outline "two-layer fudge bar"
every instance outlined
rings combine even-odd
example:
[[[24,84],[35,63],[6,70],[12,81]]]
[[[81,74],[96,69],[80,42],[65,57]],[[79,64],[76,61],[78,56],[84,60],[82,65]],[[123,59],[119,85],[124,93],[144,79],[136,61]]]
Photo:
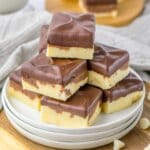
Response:
[[[118,13],[117,8],[117,0],[79,0],[79,4],[81,8],[82,9],[84,10],[82,11],[94,13],[97,16],[105,16],[112,17],[116,17]]]
[[[74,128],[80,128],[89,126],[93,124],[98,116],[101,110],[100,105],[102,101],[102,91],[99,89],[98,88],[86,85],[80,89],[70,98],[65,102],[60,101],[47,97],[43,97],[42,101],[41,102],[41,119],[43,122],[50,123],[65,127]]]
[[[89,59],[93,59],[94,48],[95,28],[95,19],[93,15],[87,13],[83,14],[73,13],[55,13],[50,24],[48,32],[48,46],[46,55],[51,57],[70,58]]]
[[[104,90],[104,97],[102,107],[103,112],[108,113],[112,113],[123,109],[128,107],[141,98],[141,97],[143,93],[143,82],[137,78],[134,74],[130,73],[129,74],[125,79],[124,79],[117,84],[117,85],[110,89],[106,90]]]
[[[89,84],[99,87],[103,89],[109,89],[113,87],[117,83],[127,76],[129,72],[129,55],[127,51],[122,50],[97,43],[95,44],[95,48],[94,59],[89,61],[88,60],[89,78]]]
[[[65,101],[72,95],[82,86],[87,83],[88,79],[88,77],[87,64],[85,60],[65,59],[52,59],[48,57],[46,57],[44,53],[42,53],[37,56],[31,60],[23,64],[21,69],[22,71],[22,84],[24,89],[38,93],[47,96],[64,101]]]
[[[39,94],[32,92],[31,92],[27,90],[23,90],[21,80],[21,71],[20,69],[16,71],[14,71],[14,72],[10,74],[9,80],[8,95],[11,97],[13,97],[27,105],[31,107],[32,108],[37,109],[35,110],[40,110],[40,106],[41,96]]]
[[[47,34],[49,26],[50,25],[44,25],[41,27],[40,36],[39,49],[39,53],[44,52],[46,52],[47,46]]]

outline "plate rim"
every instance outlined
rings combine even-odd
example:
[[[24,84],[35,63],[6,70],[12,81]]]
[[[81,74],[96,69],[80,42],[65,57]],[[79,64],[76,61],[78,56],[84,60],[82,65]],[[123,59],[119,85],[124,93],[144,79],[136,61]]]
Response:
[[[68,128],[57,126],[51,126],[48,124],[40,124],[31,120],[32,119],[28,118],[22,114],[19,114],[15,109],[9,102],[8,97],[6,93],[7,93],[7,91],[8,83],[9,77],[6,81],[2,90],[2,95],[3,95],[8,106],[13,113],[19,118],[25,122],[26,122],[33,125],[34,126],[38,126],[38,127],[43,129],[45,128],[50,130],[54,130],[58,132],[63,130],[65,132],[78,132],[76,131],[85,132],[91,130],[95,130],[101,128],[105,128],[113,125],[114,126],[126,119],[129,119],[125,117],[124,117],[121,119],[119,119],[115,122],[107,123],[103,125],[89,126],[91,127],[81,128]],[[143,85],[143,94],[141,98],[138,102],[140,104],[136,107],[140,107],[139,105],[142,105],[145,97],[145,88]],[[132,69],[129,70],[136,75],[140,80],[142,80],[140,76],[139,76],[137,72]],[[129,116],[132,116],[134,112],[132,112],[134,111],[130,112]]]
[[[102,132],[98,132],[89,134],[90,133],[86,134],[72,134],[72,135],[70,134],[51,132],[34,127],[24,122],[15,116],[16,115],[12,113],[9,109],[8,107],[7,109],[7,104],[5,102],[3,97],[2,100],[5,112],[11,117],[11,119],[21,127],[24,129],[28,130],[27,131],[37,135],[40,134],[42,134],[43,131],[44,133],[45,134],[41,136],[44,137],[44,136],[48,138],[48,134],[50,138],[51,137],[54,136],[54,138],[50,140],[55,140],[57,139],[58,141],[62,141],[64,140],[59,140],[62,139],[66,138],[68,139],[73,138],[70,140],[66,142],[70,142],[74,140],[81,139],[86,137],[87,138],[88,136],[89,140],[91,137],[91,139],[95,137],[96,140],[96,137],[106,135],[104,134],[108,134],[108,132],[114,132],[110,134],[115,134],[115,133],[120,132],[126,128],[135,121],[137,117],[142,109],[142,105],[134,115],[133,117],[132,117],[126,122],[120,126],[114,129],[108,130],[107,132],[107,130]],[[37,130],[33,132],[40,132],[37,134],[32,132],[32,130]],[[62,137],[60,139],[56,136]],[[27,129],[31,128],[30,129],[30,130]],[[108,135],[110,136],[112,135]]]
[[[12,119],[8,117],[9,120],[15,129],[21,134],[25,137],[35,142],[46,146],[58,148],[73,149],[84,149],[95,148],[97,147],[106,145],[113,142],[115,139],[119,139],[126,135],[127,134],[135,127],[139,120],[142,114],[143,108],[142,109],[139,115],[133,124],[131,125],[125,130],[113,136],[106,138],[98,140],[87,142],[79,142],[75,143],[67,142],[63,142],[51,140],[48,140],[40,137],[33,134],[32,134],[24,129],[23,129],[18,125],[11,120]],[[60,146],[57,145],[61,144],[59,143],[64,144],[62,148],[62,145]],[[100,142],[103,142],[103,144],[101,143],[100,145]],[[40,141],[45,141],[43,142]],[[76,143],[76,147],[75,145]],[[45,144],[46,143],[48,144]]]

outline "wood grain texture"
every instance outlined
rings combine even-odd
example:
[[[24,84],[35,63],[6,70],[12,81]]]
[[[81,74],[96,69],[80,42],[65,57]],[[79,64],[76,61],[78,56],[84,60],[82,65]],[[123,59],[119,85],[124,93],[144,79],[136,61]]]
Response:
[[[108,17],[97,17],[96,20],[98,24],[110,25],[117,26],[121,26],[126,25],[136,18],[142,11],[144,7],[144,0],[125,0],[119,4],[118,7],[118,11],[119,15],[118,16],[114,18]],[[81,12],[83,11],[79,8],[78,1],[79,0],[53,0],[55,1],[48,0],[44,0],[46,1],[45,4],[47,10],[51,12],[58,12],[62,11],[69,12]]]
[[[0,149],[3,150],[43,150],[56,150],[56,149],[43,146],[35,143],[27,139],[17,132],[12,126],[9,122],[3,110],[0,114]],[[124,150],[143,150],[143,149],[146,145],[150,144],[150,129],[146,130],[141,130],[138,125],[132,130],[132,131],[123,138],[120,140],[123,140],[126,144],[126,148],[125,146]],[[145,100],[144,107],[143,115],[144,117],[148,117],[150,120],[150,101]],[[112,150],[112,144],[109,144],[109,145],[94,149],[97,150]]]

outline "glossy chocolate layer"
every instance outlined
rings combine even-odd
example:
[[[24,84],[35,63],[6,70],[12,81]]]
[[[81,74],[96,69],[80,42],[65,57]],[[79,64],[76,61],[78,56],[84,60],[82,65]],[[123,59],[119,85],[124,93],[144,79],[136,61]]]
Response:
[[[52,59],[48,57],[45,56],[45,54],[41,53],[30,61],[27,62],[23,64],[21,70],[22,70],[22,74],[25,79],[36,79],[41,81],[42,82],[53,84],[57,84],[66,85],[77,77],[82,74],[85,74],[85,77],[87,77],[87,65],[85,60],[69,59]],[[83,80],[83,75],[82,78]]]
[[[113,4],[117,4],[117,0],[83,0],[83,2],[87,5],[104,5]]]
[[[129,73],[129,74],[126,78],[121,81],[114,87],[108,90],[105,90],[104,93],[104,101],[112,101],[117,99],[121,97],[124,97],[129,94],[136,91],[142,91],[143,87],[143,82],[136,77],[133,73]]]
[[[44,25],[41,27],[40,38],[39,47],[39,51],[40,53],[46,50],[47,48],[47,34],[49,26],[50,25]]]
[[[19,70],[21,69],[17,70],[10,74],[10,82],[9,86],[16,90],[16,91],[20,91],[21,92],[32,99],[33,100],[35,98],[41,96],[39,94],[32,92],[31,92],[27,90],[23,90],[21,82],[21,70]]]
[[[87,14],[67,13],[55,13],[50,24],[48,32],[48,43],[51,45],[61,46],[68,47],[79,47],[92,48],[93,46],[94,39],[95,35],[95,19],[93,15],[91,14],[85,13]]]
[[[69,112],[73,115],[78,115],[84,117],[84,118],[88,116],[88,115],[91,116],[95,110],[96,107],[99,102],[101,102],[102,92],[100,89],[90,86],[87,85],[83,87],[75,94],[69,99],[65,102],[59,101],[56,100],[48,97],[43,97],[41,104],[44,105],[48,106],[53,109],[57,112],[59,113],[64,112]]]
[[[89,70],[91,70],[101,74],[105,76],[110,76],[117,71],[117,70],[126,65],[126,67],[128,67],[129,59],[129,55],[127,51],[126,51],[111,47],[98,43],[96,43],[95,46],[94,59],[88,61],[88,66]]]

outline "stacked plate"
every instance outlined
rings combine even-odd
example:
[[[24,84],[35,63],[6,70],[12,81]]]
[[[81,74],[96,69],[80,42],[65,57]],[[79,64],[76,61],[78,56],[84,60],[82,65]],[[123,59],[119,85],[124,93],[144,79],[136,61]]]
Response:
[[[5,112],[9,120],[16,130],[29,139],[33,141],[47,146],[65,149],[83,149],[92,148],[105,145],[110,143],[117,139],[118,139],[124,136],[135,127],[139,120],[141,116],[143,108],[143,104],[145,93],[145,88],[144,93],[142,98],[137,102],[128,108],[119,112],[111,114],[102,114],[98,117],[97,121],[93,126],[85,128],[75,129],[58,127],[58,126],[46,124],[40,121],[40,113],[32,109],[15,99],[10,98],[7,96],[7,92],[8,80],[4,86],[2,93],[2,99]],[[139,79],[140,77],[134,72]]]

